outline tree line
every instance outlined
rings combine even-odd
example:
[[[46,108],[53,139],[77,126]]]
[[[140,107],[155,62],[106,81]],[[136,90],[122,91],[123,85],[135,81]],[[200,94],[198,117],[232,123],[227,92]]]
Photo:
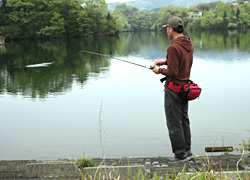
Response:
[[[118,4],[113,12],[109,12],[108,7],[105,0],[0,0],[0,33],[9,39],[36,38],[74,37],[85,36],[112,36],[117,34],[121,31],[138,31],[161,30],[167,19],[173,16],[179,16],[184,20],[185,26],[189,29],[223,29],[250,28],[250,3],[241,4],[237,6],[233,6],[227,3],[217,2],[201,4],[191,8],[181,8],[169,6],[160,8],[150,12],[140,11],[135,7],[124,4]],[[194,17],[190,16],[190,12],[202,12],[202,17]]]
[[[209,8],[209,4],[205,4],[197,6],[197,7],[193,9],[196,10],[203,11],[203,16],[200,18],[195,18],[190,21],[189,28],[192,29],[219,29],[223,30],[228,29],[232,29],[249,28],[250,26],[250,2],[245,4],[240,4],[236,6],[226,3],[218,3],[213,10]]]
[[[116,27],[115,20],[109,12],[105,0],[2,0],[0,4],[0,32],[7,38],[43,38],[66,37],[90,36],[113,35],[116,33]]]
[[[194,7],[188,8],[181,8],[170,6],[163,7],[158,10],[160,11],[154,12],[154,11],[146,13],[145,12],[141,12],[136,8],[125,4],[117,5],[113,13],[120,16],[121,21],[120,30],[130,30],[134,31],[143,30],[160,30],[164,24],[166,24],[168,19],[173,16],[178,16],[182,18],[187,29],[198,29],[202,30],[211,29],[217,29],[224,30],[229,29],[250,28],[250,3],[241,4],[234,6],[228,3],[218,2],[208,3],[200,4]],[[201,12],[203,16],[197,17],[193,16],[189,13],[196,13]]]

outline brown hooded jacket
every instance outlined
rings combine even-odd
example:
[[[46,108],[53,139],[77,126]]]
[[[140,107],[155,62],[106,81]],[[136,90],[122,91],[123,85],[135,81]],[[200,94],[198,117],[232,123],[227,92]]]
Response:
[[[191,68],[193,60],[193,48],[192,44],[191,39],[186,36],[181,36],[172,41],[172,42],[170,46],[167,51],[166,61],[167,69],[159,68],[159,72],[164,75],[166,76],[168,81],[173,81],[177,83],[182,85],[185,84],[190,77]],[[169,91],[169,90],[165,85],[165,87],[164,91]]]

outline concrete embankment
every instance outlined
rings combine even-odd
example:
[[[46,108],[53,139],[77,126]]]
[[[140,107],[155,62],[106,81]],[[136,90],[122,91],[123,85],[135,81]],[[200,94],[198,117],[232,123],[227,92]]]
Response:
[[[26,179],[33,180],[47,180],[51,179],[56,180],[70,180],[81,179],[80,172],[81,171],[86,179],[90,176],[94,179],[99,179],[99,173],[103,179],[110,179],[110,177],[118,177],[122,180],[129,178],[133,179],[137,177],[139,170],[143,175],[145,177],[152,177],[155,172],[160,176],[166,176],[167,174],[171,175],[172,173],[177,174],[184,171],[187,173],[193,173],[200,170],[204,171],[209,169],[209,168],[214,170],[212,171],[221,173],[224,171],[224,175],[235,177],[235,173],[238,169],[241,173],[249,178],[250,155],[245,156],[240,162],[241,156],[235,155],[228,156],[218,156],[200,157],[196,157],[195,161],[191,161],[186,163],[178,163],[174,164],[168,163],[167,157],[128,158],[98,159],[92,159],[96,164],[102,166],[90,168],[78,169],[75,163],[70,160],[44,161],[38,161],[34,160],[30,161],[0,161],[0,180],[22,180]]]

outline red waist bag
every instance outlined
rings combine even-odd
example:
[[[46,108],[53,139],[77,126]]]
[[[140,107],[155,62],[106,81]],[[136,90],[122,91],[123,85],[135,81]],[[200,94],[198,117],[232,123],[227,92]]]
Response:
[[[188,100],[193,100],[200,96],[201,92],[201,88],[196,84],[192,82],[194,81],[188,80],[188,83],[183,85],[180,85],[176,83],[171,81],[167,81],[167,87],[171,90],[179,95],[182,99],[186,100],[190,101]]]

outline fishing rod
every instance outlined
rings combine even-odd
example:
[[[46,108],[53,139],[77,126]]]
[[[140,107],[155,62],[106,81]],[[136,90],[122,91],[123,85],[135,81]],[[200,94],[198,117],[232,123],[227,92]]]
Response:
[[[128,61],[118,58],[114,57],[111,55],[103,54],[94,52],[88,51],[83,50],[82,52],[96,55],[103,56],[115,59],[121,61],[135,65],[145,68],[150,69],[152,69],[150,70],[154,69],[154,66],[150,65],[149,67],[139,64]]]

